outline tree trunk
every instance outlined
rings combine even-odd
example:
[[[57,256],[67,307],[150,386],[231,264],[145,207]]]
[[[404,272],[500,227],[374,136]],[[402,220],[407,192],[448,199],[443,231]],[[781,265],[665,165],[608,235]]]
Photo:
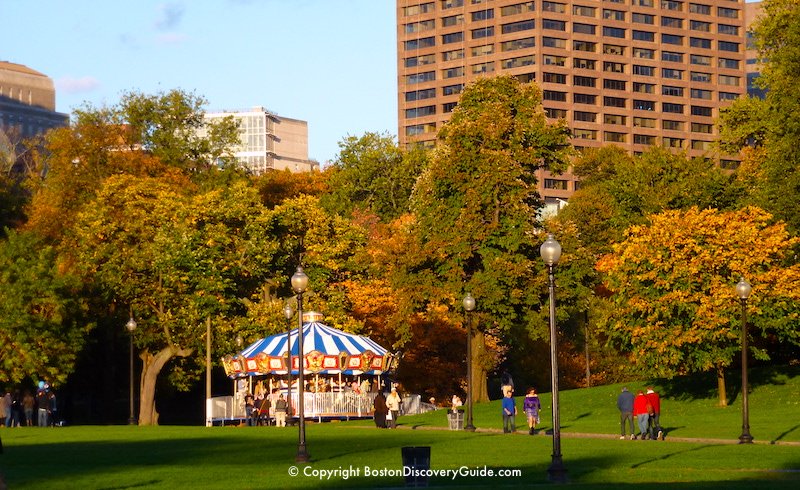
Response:
[[[174,357],[186,357],[192,354],[193,349],[181,349],[177,347],[171,346],[162,349],[154,355],[145,350],[140,354],[143,364],[142,372],[140,382],[140,402],[138,423],[140,426],[151,425],[158,425],[158,413],[155,406],[155,391],[157,378],[163,368],[168,361]]]
[[[719,366],[717,368],[717,379],[719,398],[719,407],[727,407],[727,397],[725,383],[724,371],[723,367]]]
[[[486,358],[485,337],[482,331],[476,330],[472,340],[473,368],[472,372],[473,376],[472,383],[474,394],[473,401],[476,403],[489,402],[487,384],[487,378],[488,374],[484,360]]]

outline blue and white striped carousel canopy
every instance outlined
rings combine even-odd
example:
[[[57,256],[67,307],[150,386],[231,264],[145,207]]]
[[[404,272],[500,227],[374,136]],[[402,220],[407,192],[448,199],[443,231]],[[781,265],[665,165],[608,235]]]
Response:
[[[353,374],[379,374],[391,368],[393,355],[383,347],[368,337],[345,332],[318,322],[310,322],[303,325],[303,336],[304,372],[334,374],[338,373]],[[233,360],[229,375],[285,374],[287,371],[286,356],[288,340],[287,333],[280,333],[258,340],[240,352]],[[290,332],[292,364],[292,373],[299,372],[299,340],[297,327]]]

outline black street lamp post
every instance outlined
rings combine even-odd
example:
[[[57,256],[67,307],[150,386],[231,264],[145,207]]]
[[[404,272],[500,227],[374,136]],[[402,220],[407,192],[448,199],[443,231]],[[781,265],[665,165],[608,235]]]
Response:
[[[288,413],[291,417],[292,410],[292,406],[291,394],[292,388],[292,366],[291,343],[291,322],[294,312],[291,305],[288,301],[283,308],[283,312],[288,322],[287,333],[287,350],[286,354],[287,360],[287,374],[288,378],[287,393],[287,401]]]
[[[298,409],[299,435],[298,450],[295,461],[298,462],[308,462],[310,457],[307,451],[305,435],[304,404],[304,378],[303,317],[302,296],[308,284],[308,277],[303,271],[302,267],[298,266],[297,270],[291,279],[291,284],[292,288],[297,295],[298,331],[298,356],[299,360],[298,391]]]
[[[547,470],[549,480],[556,482],[566,482],[566,469],[563,464],[561,451],[558,377],[557,354],[557,335],[555,313],[555,280],[554,271],[561,254],[561,246],[551,233],[540,248],[540,253],[543,260],[548,269],[549,291],[549,301],[551,364],[552,408],[553,440],[553,451],[551,463]]]
[[[742,416],[743,420],[742,425],[742,433],[739,437],[740,444],[751,444],[754,440],[750,433],[749,420],[748,385],[748,375],[747,360],[748,344],[747,337],[746,308],[747,300],[751,292],[752,288],[748,281],[742,276],[736,286],[736,291],[741,303],[741,323],[742,331],[741,335],[742,353]]]
[[[475,431],[475,427],[473,424],[473,369],[472,342],[472,332],[471,313],[475,308],[476,302],[473,296],[468,292],[463,299],[463,306],[466,312],[467,328],[467,423],[463,430],[470,431]]]
[[[138,424],[135,416],[134,399],[134,347],[133,338],[134,332],[137,328],[137,324],[131,314],[129,319],[125,326],[129,333],[130,339],[130,362],[129,371],[130,381],[129,386],[130,390],[129,397],[129,404],[130,402],[128,424],[133,425]]]

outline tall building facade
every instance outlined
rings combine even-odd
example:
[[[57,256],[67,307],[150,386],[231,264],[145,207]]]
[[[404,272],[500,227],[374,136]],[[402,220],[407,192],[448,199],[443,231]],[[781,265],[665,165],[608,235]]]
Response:
[[[234,151],[234,155],[238,162],[252,173],[258,175],[270,170],[289,170],[293,172],[307,172],[319,169],[319,163],[308,158],[308,126],[306,121],[281,117],[261,107],[255,107],[246,110],[211,112],[205,113],[204,120],[213,120],[233,116],[240,124],[240,144]]]
[[[69,118],[67,114],[59,113],[55,111],[55,89],[52,79],[43,74],[24,65],[4,61],[0,61],[0,130],[7,131],[14,127],[19,137],[26,138],[45,133],[49,129],[68,125]]]
[[[719,160],[722,166],[736,166],[737,159],[715,154],[713,144],[717,137],[715,122],[720,108],[746,93],[744,0],[397,0],[398,130],[400,144],[433,145],[438,130],[449,118],[465,85],[475,78],[508,72],[524,82],[536,81],[543,89],[543,103],[549,117],[566,119],[573,132],[573,145],[582,148],[614,144],[636,153],[656,144],[686,151],[691,156],[705,155]],[[550,206],[556,206],[571,195],[579,184],[571,174],[549,175],[544,169],[539,176],[540,192]]]

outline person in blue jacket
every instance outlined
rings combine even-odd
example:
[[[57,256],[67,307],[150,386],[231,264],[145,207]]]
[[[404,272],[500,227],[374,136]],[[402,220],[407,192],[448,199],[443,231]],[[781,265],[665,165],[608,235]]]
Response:
[[[515,432],[515,418],[517,414],[516,406],[513,397],[513,390],[507,390],[502,401],[502,405],[503,425],[504,433],[511,433]]]

